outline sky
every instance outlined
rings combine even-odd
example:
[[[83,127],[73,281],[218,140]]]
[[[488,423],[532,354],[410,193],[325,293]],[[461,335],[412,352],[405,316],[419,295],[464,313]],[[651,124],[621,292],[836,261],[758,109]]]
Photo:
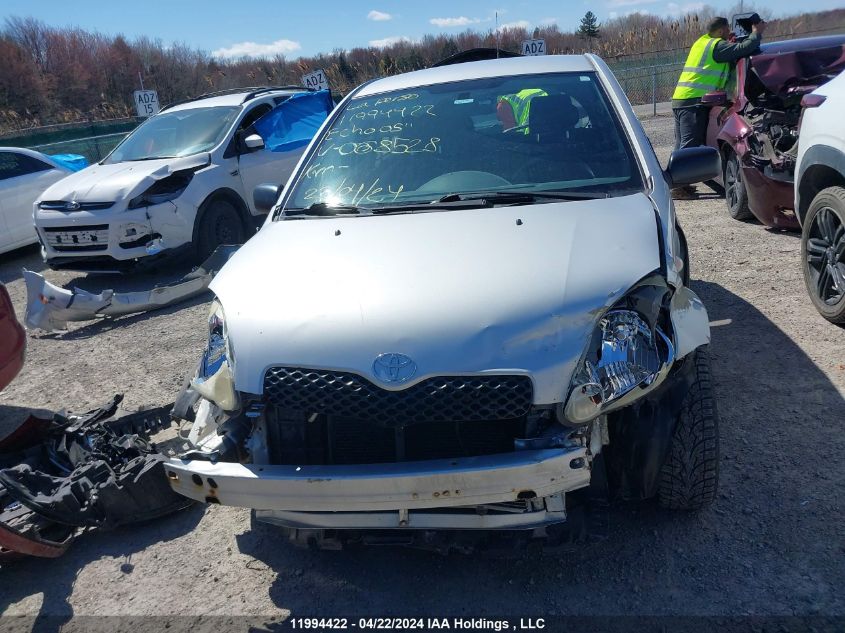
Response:
[[[662,16],[675,15],[700,8],[705,3],[694,0],[495,0],[491,3],[461,0],[430,0],[410,2],[406,0],[329,0],[293,2],[286,0],[0,0],[0,19],[12,16],[33,16],[52,26],[74,26],[111,35],[122,34],[130,38],[142,35],[161,39],[165,44],[181,42],[223,58],[283,54],[290,59],[359,46],[381,46],[402,38],[413,40],[426,34],[455,33],[470,28],[485,31],[495,27],[494,16],[498,10],[499,26],[516,25],[530,27],[555,23],[563,30],[574,30],[585,12],[590,9],[602,20],[638,11]],[[842,0],[805,0],[799,4],[789,0],[762,0],[757,3],[777,15],[842,7]],[[725,12],[739,0],[727,2],[717,0],[706,3]]]

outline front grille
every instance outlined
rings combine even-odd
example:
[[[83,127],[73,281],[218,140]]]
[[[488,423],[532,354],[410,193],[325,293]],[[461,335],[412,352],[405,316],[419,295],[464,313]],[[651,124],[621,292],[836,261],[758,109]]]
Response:
[[[513,451],[514,439],[525,436],[525,423],[533,401],[533,386],[528,376],[459,376],[430,378],[400,391],[387,391],[358,375],[344,372],[275,367],[265,373],[264,392],[269,405],[268,426],[272,462],[280,464],[365,464],[472,456]]]
[[[64,201],[61,200],[57,201],[43,201],[39,203],[39,209],[52,210],[66,212],[103,210],[111,208],[115,204],[114,201],[108,202],[82,202]],[[70,204],[72,208],[68,208]]]
[[[104,250],[108,248],[109,228],[107,224],[81,227],[54,227],[42,229],[46,242],[50,247],[59,252],[78,251],[93,251]]]
[[[451,376],[430,378],[400,391],[384,390],[363,377],[352,373],[280,367],[273,367],[267,370],[264,380],[264,393],[269,402],[285,409],[363,420],[385,426],[403,426],[432,421],[460,421],[513,419],[528,415],[533,399],[532,382],[528,376]]]

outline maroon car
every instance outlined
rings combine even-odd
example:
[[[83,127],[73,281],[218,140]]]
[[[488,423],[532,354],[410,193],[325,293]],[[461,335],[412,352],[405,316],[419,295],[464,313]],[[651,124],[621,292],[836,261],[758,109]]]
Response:
[[[743,220],[755,217],[767,226],[786,229],[800,230],[794,211],[793,180],[803,96],[831,79],[845,68],[845,35],[799,39],[763,44],[760,53],[738,62],[728,86],[729,93],[714,93],[706,95],[703,101],[712,105],[707,135],[707,144],[720,150],[723,166],[723,180],[728,211],[733,218]]]
[[[25,330],[17,320],[10,297],[4,285],[0,283],[0,390],[4,389],[15,377],[23,366],[26,342]]]

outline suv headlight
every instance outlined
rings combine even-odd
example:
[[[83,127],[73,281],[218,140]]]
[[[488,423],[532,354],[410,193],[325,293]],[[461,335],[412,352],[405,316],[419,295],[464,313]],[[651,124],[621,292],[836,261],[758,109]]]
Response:
[[[193,388],[203,397],[213,402],[225,411],[232,411],[238,408],[238,398],[235,390],[232,370],[234,365],[234,361],[228,339],[224,312],[219,300],[212,303],[208,319],[209,336],[207,346],[200,363],[196,377],[192,382]]]
[[[142,193],[130,200],[128,204],[128,209],[135,209],[141,207],[151,206],[174,200],[180,196],[185,190],[191,181],[196,170],[194,169],[185,169],[173,173],[155,182]]]
[[[568,399],[563,410],[563,421],[577,425],[584,424],[607,412],[623,407],[649,392],[662,382],[674,362],[675,350],[670,340],[657,326],[651,327],[635,310],[611,309],[600,320],[590,346],[581,361],[572,382]]]

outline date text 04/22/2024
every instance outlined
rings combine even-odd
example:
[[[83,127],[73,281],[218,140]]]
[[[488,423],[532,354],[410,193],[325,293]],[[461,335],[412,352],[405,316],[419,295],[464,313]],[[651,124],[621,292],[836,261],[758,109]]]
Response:
[[[293,617],[288,621],[295,630],[346,630],[350,629],[371,630],[419,630],[423,631],[446,630],[478,631],[539,630],[545,629],[545,618],[520,618],[516,621],[501,620],[482,618],[438,618],[434,617],[418,618],[398,618],[394,617],[382,618],[373,617],[354,620],[347,618],[313,618]]]

